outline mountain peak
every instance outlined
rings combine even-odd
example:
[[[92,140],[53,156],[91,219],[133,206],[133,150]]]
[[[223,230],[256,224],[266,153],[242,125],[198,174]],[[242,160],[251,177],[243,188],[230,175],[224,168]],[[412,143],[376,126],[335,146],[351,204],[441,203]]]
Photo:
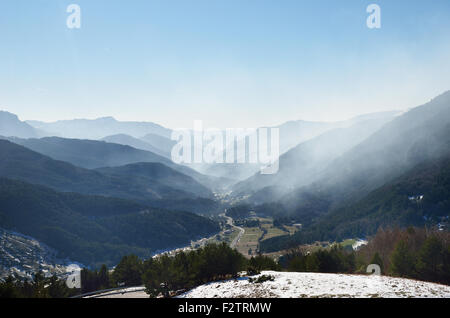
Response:
[[[432,101],[436,101],[436,100],[438,101],[442,99],[442,100],[446,100],[450,99],[450,90],[448,90],[443,93],[439,95],[432,99]]]
[[[15,137],[28,138],[37,137],[38,133],[36,130],[26,123],[19,120],[18,116],[12,113],[5,111],[0,111],[0,134],[6,137],[15,136]]]
[[[9,112],[7,111],[0,110],[0,119],[4,119],[13,120],[19,121],[19,119],[17,115]]]
[[[117,121],[114,117],[110,116],[106,116],[108,117],[101,117],[96,119],[96,121],[112,122],[117,122]]]

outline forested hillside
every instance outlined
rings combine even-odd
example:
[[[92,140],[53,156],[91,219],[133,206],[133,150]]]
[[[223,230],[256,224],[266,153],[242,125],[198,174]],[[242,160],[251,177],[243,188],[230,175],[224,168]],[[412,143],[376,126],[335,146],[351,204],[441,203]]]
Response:
[[[260,247],[266,251],[282,249],[284,247],[315,241],[340,240],[351,237],[364,237],[375,233],[379,227],[435,226],[441,222],[448,222],[448,214],[450,210],[450,155],[441,159],[428,161],[416,166],[402,176],[373,191],[360,201],[333,210],[329,213],[319,217],[307,227],[292,237],[283,237],[271,239],[263,242]]]
[[[316,182],[296,189],[278,200],[290,213],[306,220],[298,220],[304,223],[315,217],[340,207],[348,205],[349,201],[355,203],[364,198],[367,194],[400,176],[422,162],[436,160],[448,154],[450,147],[450,91],[437,97],[427,104],[415,108],[392,120],[368,138],[342,155],[329,164],[319,175]],[[320,206],[324,208],[308,209],[315,206]],[[317,205],[317,201],[324,204]]]
[[[119,173],[109,174],[104,174],[98,171],[78,167],[66,162],[55,160],[21,146],[5,140],[0,140],[0,176],[46,186],[59,191],[109,196],[129,199],[153,206],[170,208],[179,207],[183,199],[187,202],[185,210],[200,213],[212,213],[218,207],[210,198],[199,198],[199,196],[211,197],[210,191],[190,177],[186,176],[167,167],[154,163],[149,163],[145,165],[147,171],[146,178],[137,176],[125,175]],[[156,166],[161,168],[157,175],[150,177]],[[172,188],[168,179],[172,182],[174,186]],[[118,169],[118,171],[129,168]]]
[[[124,255],[131,253],[147,257],[156,250],[176,247],[189,244],[191,240],[213,234],[219,230],[218,225],[210,220],[190,213],[155,209],[135,202],[120,199],[97,196],[90,196],[73,193],[60,193],[45,187],[28,184],[23,182],[0,178],[0,227],[22,233],[34,237],[59,251],[62,257],[66,257],[90,265],[102,263],[113,265]]]

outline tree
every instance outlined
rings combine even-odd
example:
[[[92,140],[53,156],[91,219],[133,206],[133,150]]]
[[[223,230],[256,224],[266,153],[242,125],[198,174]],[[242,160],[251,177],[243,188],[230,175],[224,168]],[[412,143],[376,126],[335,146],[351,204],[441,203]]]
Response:
[[[65,281],[63,280],[58,279],[56,275],[53,275],[48,281],[48,288],[47,286],[48,292],[48,296],[51,298],[65,298],[69,296],[69,290],[65,283]]]
[[[17,283],[12,276],[8,276],[2,283],[0,280],[0,298],[16,298],[20,297],[20,294],[18,288],[16,288]]]
[[[100,269],[98,273],[98,283],[100,287],[100,289],[106,289],[111,287],[110,284],[110,277],[107,266],[104,264],[103,264]]]
[[[173,257],[165,255],[153,259],[149,259],[144,262],[144,269],[143,280],[145,284],[146,291],[151,297],[155,297],[162,293],[165,297],[171,292],[183,289],[192,288],[207,282],[230,277],[235,277],[239,271],[244,269],[246,262],[245,258],[238,252],[230,248],[225,242],[221,244],[209,244],[197,250],[186,253],[182,252],[178,253]]]
[[[112,275],[113,279],[116,284],[123,283],[127,286],[138,286],[142,285],[143,263],[136,255],[130,255],[128,256],[124,256],[120,262],[115,268]]]
[[[444,261],[443,257],[444,255],[444,251],[443,246],[440,240],[436,236],[432,236],[427,238],[419,252],[417,264],[416,268],[419,273],[421,278],[432,281],[439,281],[443,273],[444,267]]]
[[[384,267],[383,262],[378,252],[376,252],[373,256],[370,262],[370,264],[375,264],[380,266],[381,273],[383,273]]]
[[[45,287],[46,284],[45,277],[42,271],[38,271],[34,276],[32,284],[33,290],[33,298],[48,298],[49,296]]]
[[[320,263],[316,253],[312,254],[306,255],[305,268],[307,272],[319,272],[320,270]]]
[[[399,276],[404,277],[415,277],[415,259],[413,254],[411,253],[405,240],[400,240],[397,244],[391,256],[392,273]]]
[[[272,258],[265,256],[259,255],[255,257],[252,257],[249,261],[249,266],[253,268],[258,271],[266,270],[270,270],[277,271],[281,270],[281,266],[274,260]]]

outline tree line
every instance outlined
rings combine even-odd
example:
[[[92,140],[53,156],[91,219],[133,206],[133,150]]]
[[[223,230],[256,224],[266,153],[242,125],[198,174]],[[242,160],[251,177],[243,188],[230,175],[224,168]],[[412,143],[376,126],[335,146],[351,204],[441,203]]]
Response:
[[[336,244],[329,248],[319,250],[312,252],[301,249],[293,249],[281,258],[280,262],[286,270],[300,272],[344,273],[359,274],[365,274],[369,264],[378,264],[383,275],[408,278],[445,284],[450,285],[450,233],[442,231],[432,231],[425,228],[415,228],[411,227],[407,229],[380,229],[375,236],[370,239],[368,244],[357,251],[353,251]]]
[[[263,270],[302,272],[365,274],[368,264],[376,264],[380,266],[383,275],[402,277],[450,285],[450,232],[432,231],[425,228],[410,228],[406,229],[380,229],[375,236],[370,239],[368,244],[356,251],[351,248],[345,248],[339,244],[310,251],[300,248],[292,249],[277,261],[269,257],[260,255],[247,259],[236,250],[229,247],[226,243],[218,244],[209,244],[197,250],[178,253],[174,256],[164,255],[144,260],[135,255],[125,256],[114,269],[109,271],[105,264],[98,270],[83,269],[81,273],[82,289],[78,290],[68,289],[64,282],[55,276],[47,278],[41,273],[37,273],[31,281],[24,281],[17,277],[10,277],[0,282],[0,298],[10,297],[39,298],[66,297],[116,287],[131,287],[144,285],[150,297],[168,297],[209,282],[237,278],[239,273],[245,271],[248,276],[259,274]]]
[[[238,272],[245,271],[251,274],[256,274],[263,270],[281,270],[280,266],[273,259],[263,256],[254,257],[248,260],[236,250],[229,247],[225,242],[221,244],[209,244],[197,250],[186,252],[179,252],[174,256],[164,255],[144,260],[135,255],[124,256],[114,269],[109,271],[105,264],[98,270],[82,269],[81,274],[81,289],[72,290],[67,287],[64,281],[55,277],[47,278],[40,272],[36,274],[31,282],[10,276],[0,283],[0,298],[57,298],[68,297],[111,288],[140,286],[144,285],[150,297],[168,297],[181,290],[187,290],[211,281],[229,279],[238,277]]]

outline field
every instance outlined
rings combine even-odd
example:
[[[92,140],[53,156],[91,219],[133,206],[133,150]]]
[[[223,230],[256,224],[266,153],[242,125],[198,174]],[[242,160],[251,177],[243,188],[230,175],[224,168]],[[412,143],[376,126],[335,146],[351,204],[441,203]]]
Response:
[[[244,255],[249,257],[252,255],[256,254],[256,252],[258,248],[259,240],[263,234],[262,230],[259,228],[254,227],[256,228],[244,228],[245,231],[244,234],[238,243],[236,247],[238,251]]]
[[[294,226],[284,226],[284,230],[273,225],[273,220],[270,218],[264,218],[258,217],[257,219],[260,223],[260,227],[240,227],[236,226],[224,228],[221,233],[208,239],[206,243],[216,243],[225,242],[231,246],[243,228],[244,233],[237,243],[235,247],[240,253],[249,258],[253,256],[257,255],[259,244],[259,242],[271,238],[284,235],[291,235],[298,231],[298,228]]]
[[[244,227],[245,233],[239,241],[236,247],[238,251],[244,255],[244,256],[249,257],[256,255],[258,250],[259,242],[271,238],[284,235],[291,235],[295,233],[298,229],[293,226],[286,226],[286,231],[274,226],[273,224],[273,220],[269,218],[257,218],[260,223],[260,227]]]

